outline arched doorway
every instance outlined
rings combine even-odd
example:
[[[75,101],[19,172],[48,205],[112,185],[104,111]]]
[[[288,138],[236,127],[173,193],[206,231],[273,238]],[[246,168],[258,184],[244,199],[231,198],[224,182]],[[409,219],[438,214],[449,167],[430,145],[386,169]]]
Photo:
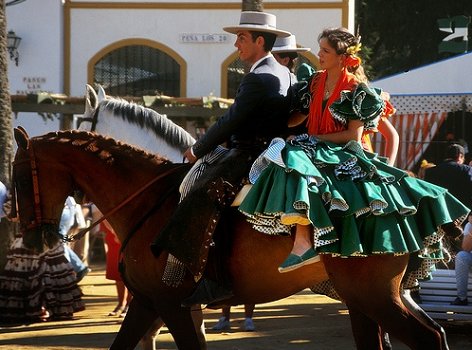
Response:
[[[165,46],[155,42],[143,39],[128,39],[113,44],[98,52],[89,62],[89,83],[102,85],[110,96],[139,96],[160,94],[174,97],[185,96],[186,92],[185,82],[186,78],[186,63],[176,52]]]

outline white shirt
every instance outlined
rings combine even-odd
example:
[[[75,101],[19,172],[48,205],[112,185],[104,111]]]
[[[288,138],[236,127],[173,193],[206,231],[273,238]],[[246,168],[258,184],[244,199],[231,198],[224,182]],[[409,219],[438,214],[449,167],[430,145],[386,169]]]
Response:
[[[6,200],[7,196],[7,189],[5,185],[1,182],[0,183],[0,219],[6,216],[6,214],[3,209],[3,206]]]
[[[264,60],[269,57],[270,57],[274,56],[269,52],[268,54],[257,61],[251,66],[250,72],[251,72],[256,68],[258,64]]]
[[[463,233],[464,236],[469,235],[471,235],[472,233],[472,224],[469,222],[467,222],[464,228]]]

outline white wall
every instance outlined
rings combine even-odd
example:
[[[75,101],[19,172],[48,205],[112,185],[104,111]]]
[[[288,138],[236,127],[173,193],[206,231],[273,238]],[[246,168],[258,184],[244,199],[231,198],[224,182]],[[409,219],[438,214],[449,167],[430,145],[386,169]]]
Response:
[[[10,93],[23,95],[29,93],[48,92],[59,93],[63,92],[63,54],[62,46],[63,40],[62,21],[62,5],[60,0],[24,1],[17,5],[6,7],[7,31],[12,30],[22,39],[18,48],[19,56],[19,66],[10,60],[8,68],[9,72]],[[20,113],[12,120],[15,127],[20,125],[26,128],[30,136],[40,135],[46,132],[59,129],[59,121],[45,121],[35,113]]]
[[[223,31],[224,26],[238,25],[241,0],[204,0],[204,7],[201,0],[173,0],[165,1],[141,0],[137,1],[121,0],[29,0],[16,5],[6,7],[7,30],[14,30],[22,39],[18,50],[20,55],[19,65],[15,66],[13,61],[9,61],[9,78],[11,95],[42,92],[62,93],[66,90],[64,74],[70,79],[70,96],[84,96],[87,79],[87,65],[91,58],[106,47],[124,39],[138,38],[151,40],[166,46],[175,51],[184,59],[187,65],[187,97],[196,97],[210,95],[221,96],[221,75],[222,63],[235,51],[234,44],[235,36]],[[341,26],[343,16],[349,18],[348,27],[353,28],[354,0],[336,0],[328,2],[319,0],[298,0],[293,8],[286,9],[287,0],[265,0],[264,4],[266,11],[277,15],[277,27],[294,33],[300,45],[312,48],[314,54],[318,52],[317,35],[326,27]],[[14,126],[23,125],[31,136],[60,129],[59,121],[45,121],[35,113],[20,113],[14,120]],[[183,43],[178,39],[181,33],[207,33],[228,35],[228,41],[222,44],[196,43]],[[64,54],[64,42],[70,43],[70,69],[64,73],[66,65]],[[70,37],[63,37],[67,32],[63,25],[70,25]],[[123,8],[112,6],[123,2]],[[63,16],[70,13],[70,22]],[[342,13],[347,5],[347,13]]]
[[[234,46],[235,36],[224,32],[222,28],[226,26],[237,25],[239,21],[240,10],[215,9],[210,11],[203,9],[192,10],[170,9],[129,9],[125,10],[95,9],[72,9],[71,24],[71,95],[83,94],[87,80],[87,64],[91,57],[104,48],[116,42],[124,39],[141,38],[155,41],[176,51],[187,62],[187,97],[207,96],[211,93],[217,96],[221,96],[221,66],[224,60],[236,50]],[[341,26],[341,9],[300,9],[286,10],[275,9],[266,11],[277,15],[277,27],[293,32],[297,37],[298,43],[317,52],[318,48],[316,38],[323,28],[331,26]],[[229,40],[225,43],[183,43],[178,40],[181,33],[207,33],[229,35]]]

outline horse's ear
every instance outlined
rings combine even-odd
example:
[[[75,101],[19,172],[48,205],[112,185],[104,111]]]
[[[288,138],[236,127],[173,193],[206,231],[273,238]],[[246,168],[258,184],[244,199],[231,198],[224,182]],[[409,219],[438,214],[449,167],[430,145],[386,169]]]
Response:
[[[20,148],[27,150],[29,145],[29,137],[26,132],[24,128],[20,127],[16,128],[14,128],[14,136],[18,146]]]
[[[28,138],[29,138],[28,134],[26,130],[26,129],[21,126],[16,127],[21,130],[23,133],[24,131],[24,133],[27,137]]]
[[[98,101],[102,101],[106,99],[106,95],[105,91],[101,85],[98,85]]]
[[[97,95],[95,91],[91,85],[87,84],[86,85],[85,108],[85,112],[84,114],[88,115],[92,113],[92,111],[96,109],[97,108],[98,100]]]

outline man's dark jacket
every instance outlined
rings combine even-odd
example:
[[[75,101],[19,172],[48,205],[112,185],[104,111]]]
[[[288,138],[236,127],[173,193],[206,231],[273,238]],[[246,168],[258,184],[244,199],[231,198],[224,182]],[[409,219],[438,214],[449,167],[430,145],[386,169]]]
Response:
[[[151,246],[153,252],[157,257],[163,249],[169,252],[187,267],[194,276],[200,276],[205,266],[214,231],[221,206],[211,193],[225,193],[225,189],[215,185],[215,181],[221,184],[220,179],[236,187],[243,177],[247,175],[252,162],[265,148],[272,138],[283,135],[286,131],[290,102],[287,95],[291,82],[290,71],[277,62],[272,55],[259,62],[255,69],[244,77],[240,85],[234,102],[226,114],[219,118],[193,146],[194,155],[199,158],[212,151],[219,145],[227,141],[230,151],[206,170],[193,186],[191,191],[181,202],[167,224],[156,238]]]
[[[250,143],[258,139],[270,139],[284,133],[287,127],[288,111],[288,102],[286,96],[291,83],[291,79],[289,70],[277,62],[274,57],[270,56],[259,63],[253,71],[245,75],[238,89],[234,102],[226,113],[215,122],[207,131],[193,146],[193,152],[198,159],[213,150],[220,144],[230,140],[229,148],[240,143]]]
[[[445,188],[466,206],[472,210],[472,168],[468,165],[458,163],[453,160],[446,160],[436,166],[426,169],[425,176],[425,180]]]

